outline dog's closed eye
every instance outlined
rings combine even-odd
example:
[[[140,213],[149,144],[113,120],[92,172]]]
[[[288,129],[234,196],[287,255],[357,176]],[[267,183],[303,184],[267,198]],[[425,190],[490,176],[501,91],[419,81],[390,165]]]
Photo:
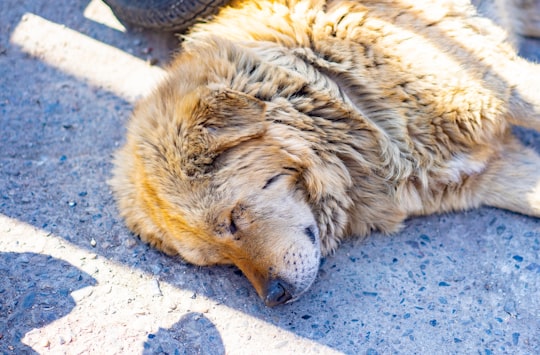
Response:
[[[278,180],[281,176],[286,175],[282,173],[281,173],[274,176],[267,180],[265,184],[262,188],[262,189],[266,189],[267,188],[272,184]]]
[[[237,233],[241,228],[242,224],[246,222],[245,217],[246,206],[242,203],[238,203],[231,211],[228,223],[228,229],[230,234],[235,236],[235,240],[239,240]],[[241,224],[239,228],[237,223]]]
[[[229,230],[232,235],[234,235],[238,230],[238,228],[233,218],[231,218],[229,226]]]

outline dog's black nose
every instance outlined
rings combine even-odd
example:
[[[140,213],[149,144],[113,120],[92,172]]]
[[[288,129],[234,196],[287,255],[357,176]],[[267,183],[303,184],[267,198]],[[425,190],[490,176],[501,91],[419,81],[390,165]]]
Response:
[[[293,297],[288,290],[288,285],[283,281],[278,279],[274,279],[269,282],[267,288],[267,294],[265,298],[265,304],[270,307],[285,303]]]

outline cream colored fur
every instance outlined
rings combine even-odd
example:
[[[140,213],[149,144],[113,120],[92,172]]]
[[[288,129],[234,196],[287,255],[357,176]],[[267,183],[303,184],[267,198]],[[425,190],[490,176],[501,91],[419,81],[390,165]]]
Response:
[[[168,78],[147,98],[138,103],[128,127],[127,144],[118,152],[112,185],[125,223],[142,239],[171,254],[178,254],[188,261],[200,265],[233,263],[242,270],[269,306],[293,300],[305,292],[316,277],[320,256],[331,253],[345,237],[364,237],[372,231],[396,232],[408,216],[468,209],[487,204],[540,218],[540,157],[511,136],[512,123],[540,130],[540,67],[518,57],[502,29],[478,14],[466,0],[350,1],[275,1],[236,1],[208,23],[198,25],[186,36],[181,52],[170,65]]]

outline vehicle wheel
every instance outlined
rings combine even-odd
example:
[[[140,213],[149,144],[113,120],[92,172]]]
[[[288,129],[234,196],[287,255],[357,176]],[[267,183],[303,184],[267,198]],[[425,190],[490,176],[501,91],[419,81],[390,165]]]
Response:
[[[155,29],[166,31],[183,31],[196,22],[199,18],[203,18],[211,15],[217,12],[219,8],[229,2],[229,0],[124,0],[103,0],[112,10],[119,20],[123,23],[134,25],[146,28]]]

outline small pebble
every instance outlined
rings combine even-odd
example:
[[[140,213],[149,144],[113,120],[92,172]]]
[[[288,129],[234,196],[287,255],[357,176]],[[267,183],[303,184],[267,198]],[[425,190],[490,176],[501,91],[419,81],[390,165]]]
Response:
[[[162,293],[159,285],[159,281],[155,278],[151,280],[151,295],[154,297],[158,297],[162,296]]]
[[[133,248],[137,245],[137,240],[136,242],[135,238],[127,238],[124,243],[124,244],[128,249],[132,249]]]
[[[512,300],[508,300],[505,304],[503,310],[504,308],[504,311],[512,315],[516,314],[516,306],[514,301]]]
[[[419,247],[420,247],[418,242],[417,241],[409,240],[411,241],[407,241],[404,243],[410,246],[415,249],[419,249]]]
[[[374,297],[378,295],[378,293],[376,292],[371,292],[363,291],[363,293],[362,291],[363,295],[367,296],[371,296]]]
[[[275,346],[275,349],[279,349],[285,347],[288,343],[288,341],[283,341],[279,343]]]
[[[534,263],[530,263],[526,268],[526,270],[531,271],[538,273],[540,273],[540,264]]]
[[[25,296],[22,302],[22,308],[26,310],[30,309],[34,305],[36,296],[37,295],[36,292],[31,292]]]
[[[517,333],[513,333],[512,336],[513,341],[513,345],[518,345],[520,334],[520,333],[515,332]]]
[[[82,290],[77,290],[77,292],[73,292],[71,295],[72,298],[77,302],[79,302],[89,297],[93,294],[93,289],[89,287],[86,288]]]
[[[148,65],[153,66],[157,64],[159,60],[157,58],[153,57],[149,57],[147,60]]]
[[[236,293],[236,296],[241,297],[248,297],[249,295],[249,289],[245,287],[241,287],[237,289],[235,293]]]
[[[90,242],[90,244],[92,247],[96,247],[97,243],[95,239],[93,237]]]
[[[424,234],[423,234],[419,236],[421,237],[420,238],[424,240],[424,241],[431,242],[430,237]]]

